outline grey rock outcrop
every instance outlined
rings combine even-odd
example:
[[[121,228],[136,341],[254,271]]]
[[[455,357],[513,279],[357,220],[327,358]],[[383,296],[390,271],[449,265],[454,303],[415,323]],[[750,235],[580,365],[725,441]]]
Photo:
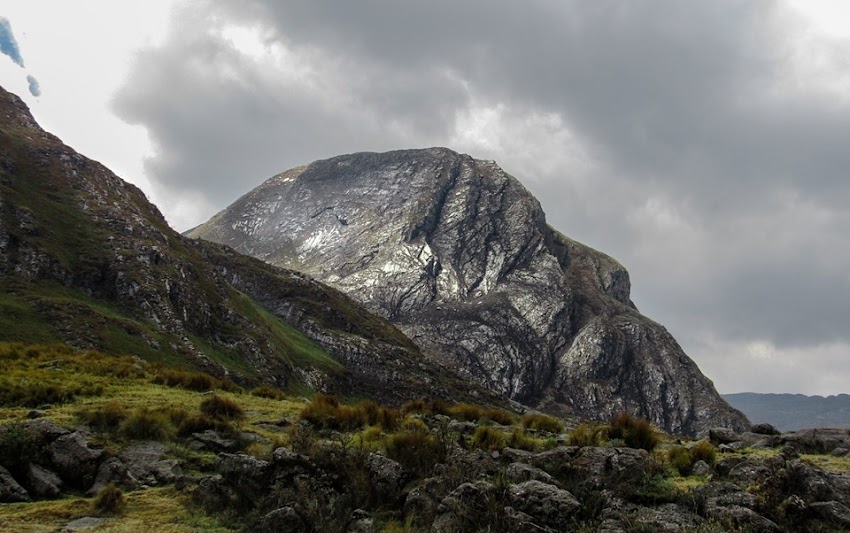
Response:
[[[86,438],[81,432],[77,431],[59,437],[51,443],[49,447],[50,459],[62,479],[70,485],[87,490],[92,484],[96,475],[100,458],[103,454],[103,450],[90,448]]]
[[[36,497],[43,498],[55,498],[60,494],[63,487],[62,481],[57,474],[37,464],[30,463],[27,470],[26,476],[28,485]]]
[[[641,315],[629,299],[630,283],[627,271],[613,259],[565,237],[547,225],[540,204],[513,178],[493,163],[439,148],[385,153],[359,153],[316,162],[275,176],[187,235],[222,243],[272,264],[301,270],[348,293],[374,312],[392,321],[418,345],[425,355],[465,377],[520,402],[553,412],[604,419],[622,410],[647,417],[669,432],[691,434],[719,425],[742,431],[749,428],[745,416],[729,407],[664,328]]]
[[[14,478],[6,468],[0,466],[0,503],[24,502],[30,500],[29,494]]]

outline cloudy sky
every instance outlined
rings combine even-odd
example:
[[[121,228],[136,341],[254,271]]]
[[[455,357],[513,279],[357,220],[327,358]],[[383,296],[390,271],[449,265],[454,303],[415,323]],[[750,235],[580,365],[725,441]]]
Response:
[[[178,231],[195,226],[273,174],[296,165],[343,153],[439,145],[498,162],[538,196],[552,226],[619,259],[631,271],[634,301],[644,313],[666,325],[722,392],[850,393],[850,41],[850,9],[844,0],[582,1],[432,0],[428,2],[297,0],[114,1],[6,0],[0,10],[0,84],[25,98],[42,126],[145,190]]]

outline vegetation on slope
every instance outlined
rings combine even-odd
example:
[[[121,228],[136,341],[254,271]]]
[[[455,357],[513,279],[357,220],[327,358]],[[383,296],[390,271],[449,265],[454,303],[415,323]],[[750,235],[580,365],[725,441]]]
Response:
[[[600,526],[606,500],[615,497],[629,505],[651,508],[672,502],[681,512],[704,517],[695,531],[746,531],[748,526],[712,518],[704,503],[714,478],[736,480],[733,467],[742,464],[781,465],[778,474],[765,478],[744,477],[761,513],[780,523],[813,526],[831,532],[830,522],[786,516],[781,509],[789,490],[802,490],[807,474],[794,473],[801,463],[782,458],[786,452],[767,448],[718,451],[709,441],[683,443],[628,415],[619,415],[606,424],[583,424],[532,413],[519,418],[510,412],[468,404],[450,404],[438,399],[410,401],[397,410],[368,401],[317,395],[310,400],[292,398],[268,386],[250,391],[208,375],[145,362],[139,358],[72,349],[62,345],[31,345],[0,343],[3,395],[0,399],[0,465],[19,477],[28,461],[47,463],[38,435],[27,424],[32,416],[69,428],[88,427],[90,446],[103,451],[105,457],[120,457],[127,449],[153,440],[164,444],[165,456],[178,462],[184,473],[173,481],[146,488],[108,485],[89,495],[67,487],[59,498],[0,506],[0,528],[18,531],[54,531],[70,521],[88,516],[101,517],[104,531],[132,531],[142,527],[166,531],[227,531],[261,527],[280,501],[292,506],[307,529],[326,531],[344,530],[360,508],[371,517],[376,531],[422,531],[434,520],[404,504],[411,494],[443,485],[485,491],[485,501],[469,500],[454,523],[491,531],[510,530],[512,517],[504,514],[521,475],[533,475],[570,492],[582,506],[562,526],[591,532]],[[264,468],[303,469],[312,473],[296,484],[252,486],[250,479]],[[811,454],[802,456],[804,462],[839,474],[850,470],[850,458]],[[208,480],[222,471],[227,479],[247,482],[225,503],[219,501]],[[632,530],[649,530],[643,514],[623,518]],[[397,484],[389,486],[384,478],[395,463],[401,466]],[[607,457],[620,457],[597,473],[595,463]],[[209,447],[215,442],[232,442],[226,454]],[[629,449],[629,443],[647,450]]]

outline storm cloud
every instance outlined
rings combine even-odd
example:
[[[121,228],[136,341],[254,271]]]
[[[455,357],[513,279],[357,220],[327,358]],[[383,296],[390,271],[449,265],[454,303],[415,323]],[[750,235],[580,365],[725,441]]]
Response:
[[[146,163],[165,209],[180,230],[199,223],[272,174],[315,159],[347,152],[441,145],[499,162],[538,196],[552,226],[621,260],[633,275],[633,299],[645,313],[665,324],[724,393],[743,389],[835,394],[850,380],[850,246],[850,179],[850,94],[848,82],[850,43],[820,35],[817,39],[789,8],[778,2],[651,2],[437,1],[427,2],[296,0],[287,2],[204,0],[181,9],[163,46],[142,50],[113,106],[122,118],[146,127],[157,151]],[[800,372],[815,360],[823,372]]]

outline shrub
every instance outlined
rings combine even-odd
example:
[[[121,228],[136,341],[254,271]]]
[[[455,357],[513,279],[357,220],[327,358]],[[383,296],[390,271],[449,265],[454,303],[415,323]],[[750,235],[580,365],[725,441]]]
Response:
[[[384,434],[382,428],[379,426],[371,426],[362,432],[360,437],[362,442],[370,443],[379,441],[383,438]]]
[[[692,463],[694,463],[701,460],[713,467],[716,463],[716,449],[708,440],[703,440],[690,448],[689,452]]]
[[[177,434],[181,437],[186,437],[193,434],[209,430],[213,430],[220,433],[231,434],[235,432],[234,426],[227,421],[213,418],[203,414],[197,414],[188,416],[177,423]]]
[[[450,408],[447,402],[441,399],[434,399],[430,401],[429,407],[431,414],[440,415],[444,415],[449,416],[449,412]]]
[[[693,462],[690,453],[684,446],[677,445],[671,448],[667,451],[667,458],[672,468],[678,472],[682,476],[686,476],[690,474],[691,469]]]
[[[10,471],[17,478],[24,473],[27,466],[30,462],[34,462],[41,453],[44,444],[38,434],[19,423],[14,423],[0,428],[0,464]]]
[[[321,394],[315,396],[307,406],[301,411],[300,418],[316,426],[327,429],[334,429],[344,431],[353,431],[368,425],[378,425],[389,431],[397,428],[400,415],[398,410],[385,408],[369,400],[363,401],[354,406],[340,405],[335,397]]]
[[[402,422],[401,426],[403,430],[408,431],[415,431],[428,432],[429,428],[422,419],[414,417],[406,417]]]
[[[204,373],[183,371],[159,367],[155,369],[155,375],[152,381],[156,384],[160,384],[172,387],[178,387],[198,392],[205,392],[219,387],[221,383],[218,379]]]
[[[423,399],[416,399],[407,402],[401,406],[401,415],[406,415],[411,413],[428,414],[430,411],[429,404]]]
[[[509,425],[513,424],[515,420],[515,416],[513,414],[501,409],[490,408],[483,412],[483,417],[488,419],[495,423],[502,425]]]
[[[83,423],[88,425],[95,431],[116,431],[127,416],[127,410],[125,406],[115,401],[111,401],[79,411],[76,416]]]
[[[567,440],[570,445],[581,447],[589,446],[594,447],[601,446],[606,439],[606,428],[603,426],[586,424],[582,424],[573,429],[569,434]]]
[[[513,448],[525,450],[534,452],[541,448],[544,444],[542,442],[527,434],[523,429],[515,428],[511,434],[507,441],[507,446]]]
[[[373,426],[377,425],[382,427],[387,430],[393,430],[397,428],[400,415],[398,410],[385,408],[370,400],[366,400],[357,404],[354,408],[357,413],[352,418],[359,420],[365,420],[367,424]]]
[[[280,400],[284,399],[284,395],[281,391],[265,385],[252,389],[251,394],[255,396],[269,399]]]
[[[97,514],[102,516],[107,515],[119,515],[123,513],[126,507],[126,501],[122,491],[111,482],[97,494],[92,503],[94,509]]]
[[[420,431],[403,431],[390,435],[385,442],[385,448],[388,456],[398,462],[408,471],[419,477],[426,477],[432,472],[435,465],[445,461],[447,449],[444,443],[429,433]]]
[[[448,412],[449,416],[462,421],[477,421],[483,417],[484,413],[483,409],[480,407],[475,405],[464,403],[460,403],[448,408]]]
[[[308,422],[313,425],[325,428],[336,428],[338,422],[339,402],[335,397],[322,394],[318,394],[304,408],[300,414],[300,418]]]
[[[611,420],[608,432],[609,439],[622,439],[628,447],[651,451],[657,446],[660,441],[659,436],[651,425],[646,419],[633,417],[627,413],[621,413]]]
[[[287,437],[289,445],[294,452],[304,455],[311,455],[316,443],[316,435],[314,431],[311,427],[299,424],[295,424],[288,429],[287,433]]]
[[[152,411],[146,408],[142,408],[133,412],[125,419],[120,423],[119,430],[122,435],[127,438],[134,439],[169,440],[175,435],[176,430],[170,419],[165,413]]]
[[[503,432],[491,426],[479,426],[476,429],[472,437],[472,442],[476,447],[487,450],[502,450],[506,445],[506,439]]]
[[[544,414],[530,413],[523,416],[521,423],[524,428],[545,431],[552,433],[561,433],[563,430],[563,425],[555,418]]]
[[[220,420],[236,420],[244,417],[244,411],[237,403],[230,399],[216,395],[214,395],[203,401],[200,405],[201,413],[209,417]]]

